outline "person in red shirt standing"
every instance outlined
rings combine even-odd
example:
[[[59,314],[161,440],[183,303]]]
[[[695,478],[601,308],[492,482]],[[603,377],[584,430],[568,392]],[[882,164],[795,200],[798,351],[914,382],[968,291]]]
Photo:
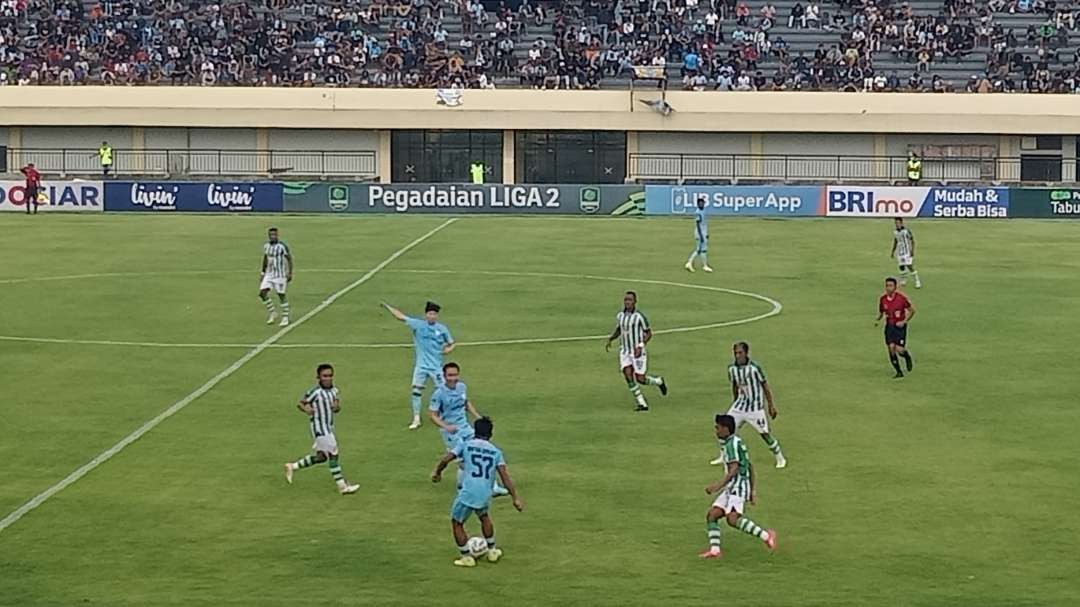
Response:
[[[897,279],[890,277],[885,280],[885,293],[879,298],[879,313],[874,326],[877,326],[884,316],[886,323],[884,333],[890,360],[896,373],[894,378],[902,378],[904,374],[899,363],[899,356],[904,358],[907,371],[911,371],[913,367],[913,360],[906,347],[906,339],[908,324],[915,312],[911,303],[903,293],[897,291]]]
[[[38,195],[41,184],[41,175],[36,169],[34,163],[30,163],[21,169],[21,173],[26,177],[25,197],[26,213],[31,213],[36,214],[38,205]]]

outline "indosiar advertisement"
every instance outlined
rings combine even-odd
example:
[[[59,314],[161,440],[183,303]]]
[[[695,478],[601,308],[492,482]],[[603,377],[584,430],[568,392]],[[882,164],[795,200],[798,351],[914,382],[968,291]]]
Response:
[[[540,185],[376,184],[297,182],[286,182],[284,186],[284,208],[286,212],[424,214],[560,214],[587,215],[640,215],[644,213],[645,196],[641,185]]]
[[[79,181],[75,180],[55,181],[43,180],[37,195],[37,210],[43,212],[63,211],[68,212],[102,212],[104,199],[102,181]],[[27,202],[27,190],[23,181],[0,181],[0,212],[25,211]]]
[[[1005,218],[1009,216],[1010,190],[1006,188],[992,188],[939,186],[929,187],[826,186],[819,214],[832,217],[908,217],[973,219],[978,218]]]

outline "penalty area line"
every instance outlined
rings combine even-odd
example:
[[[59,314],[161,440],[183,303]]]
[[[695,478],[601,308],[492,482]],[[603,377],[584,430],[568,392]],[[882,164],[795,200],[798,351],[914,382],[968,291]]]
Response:
[[[243,356],[195,390],[77,469],[61,480],[40,493],[0,520],[0,533],[56,494],[79,480],[172,416],[211,390],[265,350],[269,348],[286,335],[324,310],[340,298],[365,283],[390,264],[406,253],[456,221],[456,218],[450,218],[399,249],[359,278],[334,293],[293,323],[283,328],[247,352]]]

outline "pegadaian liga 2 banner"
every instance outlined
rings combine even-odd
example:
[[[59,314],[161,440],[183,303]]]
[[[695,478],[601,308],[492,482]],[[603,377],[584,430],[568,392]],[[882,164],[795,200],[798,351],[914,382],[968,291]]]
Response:
[[[645,200],[644,187],[639,185],[514,185],[500,184],[478,185],[438,184],[362,184],[303,182],[285,182],[284,187],[284,211],[290,212],[411,214],[554,214],[628,216],[644,214]]]

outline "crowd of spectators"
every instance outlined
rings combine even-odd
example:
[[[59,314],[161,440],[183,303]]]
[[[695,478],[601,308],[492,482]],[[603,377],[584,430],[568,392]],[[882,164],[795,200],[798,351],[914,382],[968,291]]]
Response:
[[[491,88],[498,80],[536,88],[598,88],[605,78],[628,77],[636,66],[672,67],[666,73],[688,90],[847,90],[852,91],[951,90],[952,84],[935,73],[935,66],[986,55],[984,68],[962,88],[972,92],[1010,91],[1069,92],[1080,90],[1080,50],[1070,51],[1069,36],[1080,24],[1078,0],[945,0],[939,13],[919,15],[907,2],[895,0],[799,0],[782,11],[767,0],[653,0],[507,0],[487,3],[477,0],[129,0],[0,0],[0,84],[139,84]],[[816,30],[832,42],[794,51],[778,29]],[[1037,14],[1042,23],[1017,32],[1003,26],[997,16],[1008,12]],[[882,56],[905,69],[879,69]]]

